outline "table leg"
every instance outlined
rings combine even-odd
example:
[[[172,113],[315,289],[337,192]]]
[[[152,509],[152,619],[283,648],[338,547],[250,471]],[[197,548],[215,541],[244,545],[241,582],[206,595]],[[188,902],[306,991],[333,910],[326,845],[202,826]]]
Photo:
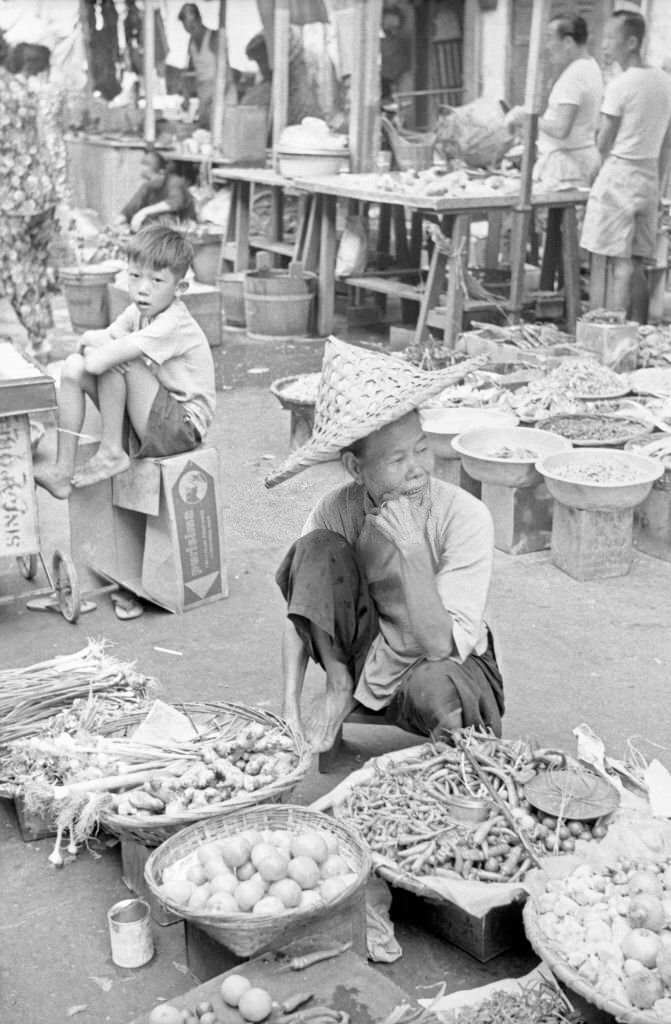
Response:
[[[544,291],[555,291],[558,270],[563,254],[562,247],[564,240],[562,236],[562,218],[563,212],[561,208],[555,207],[549,209],[547,222],[545,242],[541,267],[540,284],[540,289]]]
[[[323,195],[318,198],[321,206],[321,216],[318,291],[318,306],[317,329],[319,336],[329,335],[333,329],[335,297],[336,222],[336,197],[328,195]]]
[[[513,210],[512,215],[511,270],[511,284],[509,300],[510,314],[514,320],[519,320],[522,312],[527,240],[528,240],[532,212],[530,208]]]
[[[492,210],[488,216],[488,230],[485,249],[485,269],[489,270],[493,270],[497,269],[499,264],[503,218],[502,212],[498,210]]]
[[[565,312],[568,333],[574,333],[576,328],[576,322],[580,312],[580,262],[578,228],[575,207],[564,207],[563,212],[561,229],[561,249],[565,303]]]
[[[269,236],[271,241],[283,241],[284,234],[283,229],[283,192],[281,187],[274,185],[271,189],[271,204],[269,230]],[[279,254],[275,254],[273,262],[276,267],[281,266],[283,257]]]
[[[239,182],[239,190],[235,210],[235,271],[244,271],[249,268],[250,260],[249,237],[251,198],[251,187],[249,182]]]
[[[591,258],[590,273],[590,284],[589,309],[601,309],[606,308],[607,298],[608,270],[608,258],[594,253]]]
[[[422,346],[426,343],[428,336],[427,320],[429,312],[438,304],[440,295],[445,282],[448,255],[437,245],[433,245],[426,286],[422,294],[413,343],[416,346]]]
[[[451,242],[451,250],[447,265],[448,281],[444,338],[444,347],[453,348],[458,334],[462,331],[464,306],[464,269],[467,264],[470,223],[470,214],[460,214],[455,219]]]

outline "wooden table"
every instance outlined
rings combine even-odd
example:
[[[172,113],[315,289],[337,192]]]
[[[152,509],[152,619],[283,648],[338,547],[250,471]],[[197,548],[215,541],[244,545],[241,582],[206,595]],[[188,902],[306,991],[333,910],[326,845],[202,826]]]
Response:
[[[413,195],[401,190],[384,190],[379,187],[379,176],[372,174],[347,174],[300,180],[300,186],[315,195],[320,219],[320,239],[318,269],[318,334],[328,334],[332,331],[335,289],[336,207],[338,199],[378,204],[383,207],[402,207],[416,215],[413,236],[418,222],[425,217],[439,222],[443,231],[451,234],[450,251],[438,245],[434,247],[426,286],[413,286],[391,279],[364,276],[346,279],[349,286],[394,295],[420,303],[415,339],[418,343],[425,339],[429,326],[440,326],[444,329],[446,344],[452,344],[462,325],[463,297],[460,272],[465,263],[470,222],[474,219],[481,219],[508,212],[526,215],[526,211],[518,210],[518,194],[491,193],[486,195],[458,197]],[[561,262],[569,328],[574,327],[579,308],[579,261],[576,207],[587,202],[588,190],[574,189],[532,196],[532,209],[548,209],[555,212],[563,238]],[[446,311],[441,317],[428,319],[444,286],[446,271],[448,275]],[[408,250],[416,261],[415,270],[419,273],[418,242],[415,237]]]
[[[283,212],[284,196],[288,191],[300,194],[305,200],[305,194],[292,179],[287,179],[270,168],[229,166],[215,168],[212,173],[213,184],[232,184],[230,212],[222,246],[222,260],[231,263],[234,271],[243,271],[249,269],[253,250],[267,251],[279,258],[300,258],[303,245],[303,222],[307,211],[302,209],[295,243],[284,241],[283,224]],[[267,236],[250,236],[251,209],[254,189],[258,187],[271,190],[271,215],[270,230]]]

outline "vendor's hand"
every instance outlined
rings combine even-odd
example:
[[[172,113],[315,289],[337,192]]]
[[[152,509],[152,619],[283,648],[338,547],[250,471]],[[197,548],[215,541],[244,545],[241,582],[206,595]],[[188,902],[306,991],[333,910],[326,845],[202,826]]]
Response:
[[[376,514],[370,517],[370,521],[399,551],[403,552],[418,545],[423,543],[428,513],[428,505],[426,501],[418,502],[404,496],[399,496],[387,500],[383,500]]]
[[[145,213],[141,210],[133,216],[130,222],[131,231],[135,232],[139,231],[143,224],[145,219]]]

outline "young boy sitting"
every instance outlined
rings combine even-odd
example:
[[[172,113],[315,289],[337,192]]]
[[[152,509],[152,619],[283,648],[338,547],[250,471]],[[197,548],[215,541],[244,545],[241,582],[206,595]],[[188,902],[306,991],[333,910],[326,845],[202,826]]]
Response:
[[[56,465],[36,466],[35,481],[57,498],[67,498],[72,487],[85,487],[118,474],[129,466],[130,458],[123,445],[126,416],[132,428],[129,443],[133,453],[140,457],[163,457],[189,451],[201,443],[212,420],[215,406],[215,377],[212,357],[206,336],[177,295],[187,286],[183,279],[194,254],[190,243],[179,233],[164,225],[151,225],[138,233],[128,247],[128,289],[132,303],[107,329],[84,332],[77,353],[70,355],[63,365],[58,401],[58,444]],[[100,408],[103,435],[97,452],[75,474],[74,469],[78,442],[85,415],[86,394]]]

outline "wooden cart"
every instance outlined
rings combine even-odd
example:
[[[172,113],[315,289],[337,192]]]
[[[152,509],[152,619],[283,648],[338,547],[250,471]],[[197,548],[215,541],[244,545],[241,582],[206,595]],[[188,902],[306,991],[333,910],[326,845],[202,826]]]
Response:
[[[0,596],[0,605],[29,597],[27,607],[33,610],[57,610],[71,623],[75,623],[83,610],[90,610],[94,605],[82,605],[77,573],[69,556],[56,549],[49,568],[40,549],[38,518],[33,475],[30,414],[45,412],[56,407],[55,382],[20,356],[10,343],[0,343],[0,561],[15,559],[23,578],[33,580],[40,564],[49,586],[42,590],[32,590],[24,594]]]

